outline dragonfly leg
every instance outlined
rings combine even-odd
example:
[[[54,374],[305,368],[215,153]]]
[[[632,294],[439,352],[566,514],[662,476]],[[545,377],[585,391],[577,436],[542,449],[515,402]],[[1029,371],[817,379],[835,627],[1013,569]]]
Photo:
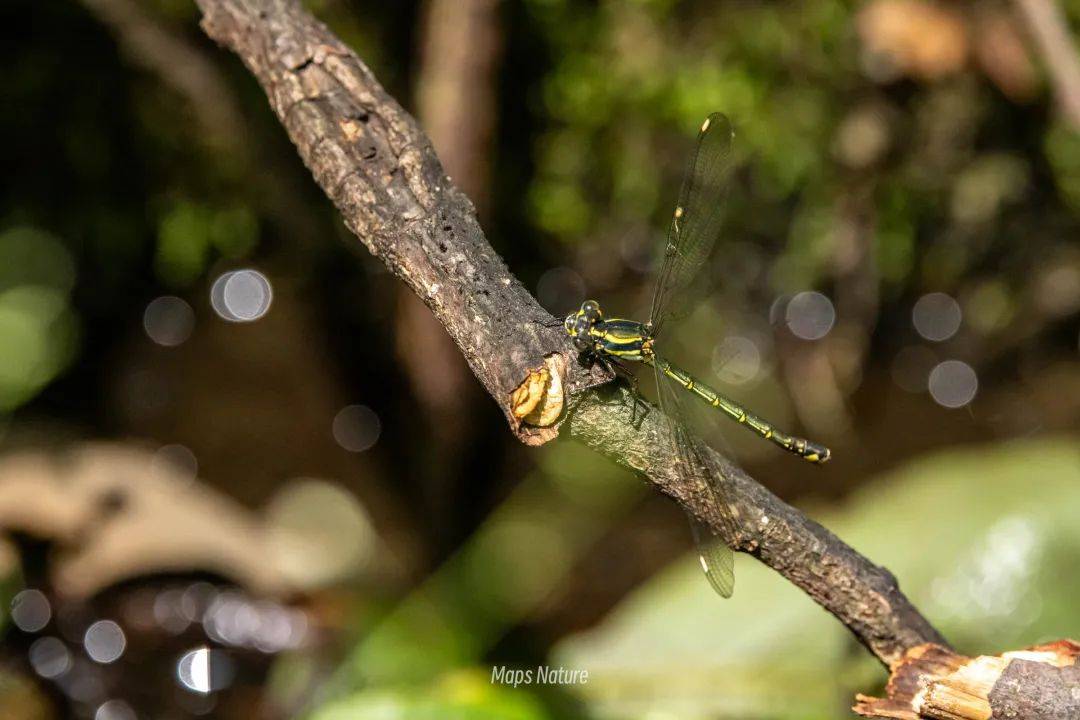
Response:
[[[623,362],[616,358],[605,356],[600,358],[607,368],[629,383],[632,395],[631,408],[631,423],[636,429],[640,428],[641,424],[647,416],[649,408],[640,395],[638,378],[633,373]],[[639,407],[641,411],[640,419],[638,415]]]

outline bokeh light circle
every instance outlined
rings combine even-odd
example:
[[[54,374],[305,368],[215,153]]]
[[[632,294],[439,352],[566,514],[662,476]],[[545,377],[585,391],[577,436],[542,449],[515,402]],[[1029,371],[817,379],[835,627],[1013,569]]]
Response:
[[[727,336],[714,349],[712,360],[712,368],[716,376],[725,383],[735,385],[741,385],[753,381],[761,371],[762,365],[761,351],[753,340],[740,336]]]
[[[181,685],[187,689],[200,694],[205,694],[225,688],[231,683],[234,672],[232,662],[223,651],[202,647],[187,651],[177,662],[176,675]]]
[[[354,576],[371,561],[377,551],[378,536],[368,513],[355,496],[344,488],[333,483],[313,478],[295,479],[282,488],[271,500],[264,512],[276,565],[301,587],[323,586]]]
[[[826,336],[832,328],[836,318],[835,309],[830,299],[821,293],[814,291],[805,291],[797,294],[788,302],[785,314],[786,323],[791,332],[798,337],[805,340],[818,340]]]
[[[211,691],[210,676],[210,650],[206,648],[201,648],[189,652],[183,655],[177,663],[177,677],[185,687],[196,692],[207,693]]]
[[[62,641],[55,637],[45,637],[37,640],[30,646],[28,657],[32,668],[40,676],[47,679],[54,679],[66,673],[72,665],[71,653]]]
[[[368,450],[377,442],[381,433],[381,422],[377,414],[370,408],[364,405],[349,405],[338,412],[332,423],[332,434],[338,444],[347,451],[356,453]]]
[[[36,589],[25,589],[12,598],[10,615],[11,619],[18,628],[24,632],[33,633],[42,630],[48,623],[51,617],[51,606],[44,593]]]
[[[925,339],[935,342],[942,342],[952,337],[959,329],[962,319],[962,311],[956,300],[944,293],[935,292],[926,294],[919,298],[914,305],[912,311],[912,322],[917,332]]]
[[[97,708],[94,716],[94,720],[137,720],[137,716],[131,707],[124,700],[114,699],[105,702]]]
[[[143,315],[143,326],[148,337],[157,344],[166,347],[175,347],[186,341],[190,336],[194,327],[195,319],[194,312],[189,304],[181,298],[173,296],[161,296],[148,303]]]
[[[978,379],[975,370],[967,363],[957,360],[946,360],[934,367],[929,376],[928,387],[930,394],[937,403],[948,408],[958,408],[969,404],[974,398],[978,389]]]
[[[253,269],[243,269],[225,273],[217,278],[211,288],[211,304],[216,313],[224,319],[233,322],[252,322],[264,316],[272,305],[273,293],[271,283],[265,275]]]
[[[126,638],[123,631],[118,624],[110,620],[100,620],[95,622],[86,630],[83,640],[85,649],[89,657],[97,663],[106,664],[112,663],[121,657],[126,647]]]

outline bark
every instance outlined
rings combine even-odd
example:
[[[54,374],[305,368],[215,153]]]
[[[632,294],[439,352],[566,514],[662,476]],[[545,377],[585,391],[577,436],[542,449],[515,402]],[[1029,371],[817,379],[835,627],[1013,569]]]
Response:
[[[450,182],[418,124],[385,92],[363,62],[294,0],[197,0],[204,13],[203,27],[210,36],[236,53],[258,80],[308,167],[357,237],[423,300],[457,345],[475,375],[504,412],[513,433],[525,443],[538,444],[554,438],[561,430],[626,467],[631,467],[715,529],[725,528],[698,489],[685,487],[673,472],[667,425],[654,407],[637,427],[627,421],[632,398],[626,387],[605,383],[612,378],[598,367],[583,368],[559,321],[544,311],[487,243],[468,198]],[[945,642],[901,593],[892,574],[858,554],[831,533],[786,504],[729,462],[720,460],[731,503],[742,524],[724,537],[733,547],[752,554],[796,584],[841,621],[881,662],[892,665],[909,649],[926,642]],[[558,374],[569,401],[559,424],[536,428],[521,420],[535,402],[521,409],[523,383],[544,373]]]
[[[894,669],[887,687],[887,697],[883,699],[859,696],[854,712],[867,717],[901,720],[989,720],[993,718],[1021,718],[1025,720],[1062,720],[1080,718],[1080,668],[1075,664],[1080,652],[1080,645],[1070,640],[1061,640],[997,656],[965,657],[933,644],[912,649]]]
[[[417,117],[437,152],[446,171],[474,203],[482,220],[490,197],[489,178],[491,135],[495,111],[494,86],[500,47],[497,0],[428,0],[420,27],[421,65],[417,74],[416,93]],[[452,507],[461,486],[461,470],[467,459],[460,451],[476,433],[486,431],[473,422],[480,395],[453,341],[410,289],[400,285],[396,301],[396,345],[398,359],[407,374],[414,395],[425,413],[424,430],[430,435],[429,454],[422,466],[425,493],[437,531],[450,516],[444,510]]]

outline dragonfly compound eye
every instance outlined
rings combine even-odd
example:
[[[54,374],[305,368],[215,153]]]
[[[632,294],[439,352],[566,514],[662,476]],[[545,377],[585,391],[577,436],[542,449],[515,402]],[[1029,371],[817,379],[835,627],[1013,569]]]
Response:
[[[564,326],[567,333],[572,336],[575,334],[575,324],[577,315],[572,313],[572,314],[567,315],[564,322]]]
[[[598,303],[593,300],[586,300],[581,307],[581,313],[592,322],[594,322],[600,319],[602,314]]]
[[[585,316],[578,314],[575,318],[572,335],[577,336],[588,336],[593,322]]]

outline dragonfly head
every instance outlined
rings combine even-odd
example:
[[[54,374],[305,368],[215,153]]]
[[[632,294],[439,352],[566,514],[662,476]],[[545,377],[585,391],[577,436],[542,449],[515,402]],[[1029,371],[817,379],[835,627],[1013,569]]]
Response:
[[[602,318],[602,314],[599,304],[593,300],[586,300],[577,312],[567,315],[564,324],[567,333],[574,341],[575,346],[581,351],[589,350],[593,345],[591,333],[594,324]]]

